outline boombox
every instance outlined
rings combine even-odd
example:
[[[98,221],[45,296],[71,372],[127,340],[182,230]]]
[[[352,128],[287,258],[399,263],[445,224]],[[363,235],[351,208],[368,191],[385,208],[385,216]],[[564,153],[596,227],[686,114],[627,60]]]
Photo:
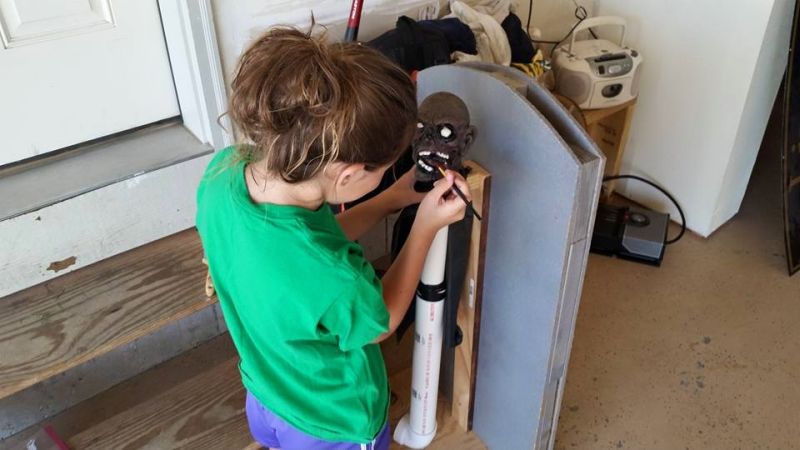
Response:
[[[635,98],[638,94],[639,80],[642,57],[637,51],[624,46],[626,26],[625,20],[619,17],[604,16],[584,20],[573,31],[568,45],[559,46],[555,51],[552,63],[556,81],[555,86],[558,93],[571,99],[582,109],[594,109],[615,106]],[[575,42],[579,31],[607,25],[622,26],[620,41],[616,44],[604,39],[586,39]]]

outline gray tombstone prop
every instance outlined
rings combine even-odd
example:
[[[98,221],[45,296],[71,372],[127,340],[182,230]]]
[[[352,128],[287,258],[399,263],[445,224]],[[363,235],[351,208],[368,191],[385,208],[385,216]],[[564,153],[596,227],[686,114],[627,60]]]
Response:
[[[520,72],[504,67],[480,63],[468,63],[429,68],[418,74],[418,101],[437,91],[450,92],[462,98],[469,108],[472,122],[477,128],[477,138],[467,158],[475,160],[492,174],[491,207],[488,234],[473,422],[474,431],[490,449],[539,449],[552,448],[585,270],[605,160],[602,154],[583,130],[548,91]]]

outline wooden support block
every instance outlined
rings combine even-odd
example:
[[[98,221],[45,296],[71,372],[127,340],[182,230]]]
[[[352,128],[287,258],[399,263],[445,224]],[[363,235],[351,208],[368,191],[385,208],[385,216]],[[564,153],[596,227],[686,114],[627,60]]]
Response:
[[[618,175],[628,139],[631,123],[636,102],[636,98],[630,101],[614,107],[583,111],[586,122],[586,130],[606,157],[605,176]],[[607,199],[613,193],[616,183],[611,181],[606,183],[604,193]]]
[[[206,270],[202,262],[202,247],[196,232],[192,229],[165,238],[0,299],[0,399],[108,352],[211,305],[203,291]]]
[[[473,199],[473,204],[484,220],[473,219],[472,231],[469,246],[469,255],[466,275],[458,310],[457,323],[463,334],[463,341],[455,350],[453,377],[453,390],[451,410],[455,420],[464,431],[472,430],[472,414],[474,407],[475,377],[477,366],[478,348],[480,333],[480,317],[486,244],[488,234],[491,175],[484,169],[471,160],[465,163],[471,170],[467,179]]]

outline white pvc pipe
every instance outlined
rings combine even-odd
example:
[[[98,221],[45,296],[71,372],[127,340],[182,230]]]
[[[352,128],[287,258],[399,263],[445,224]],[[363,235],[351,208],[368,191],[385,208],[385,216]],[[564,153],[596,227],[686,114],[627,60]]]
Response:
[[[435,436],[437,427],[436,419],[443,332],[444,299],[427,299],[418,295],[416,299],[415,340],[413,354],[410,411],[399,422],[394,434],[395,441],[410,448],[421,449],[429,445]],[[440,286],[444,289],[444,282],[448,232],[448,228],[444,227],[437,232],[426,257],[420,283],[427,286]]]

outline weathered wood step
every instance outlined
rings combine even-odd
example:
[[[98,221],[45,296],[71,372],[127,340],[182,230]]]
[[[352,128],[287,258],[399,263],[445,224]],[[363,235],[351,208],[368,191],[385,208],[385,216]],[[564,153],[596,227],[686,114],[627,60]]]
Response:
[[[70,447],[76,449],[118,450],[151,449],[243,449],[252,443],[244,411],[245,393],[237,369],[238,357],[223,362],[214,367],[135,407],[112,417],[80,433],[65,438]]]
[[[245,394],[237,368],[238,359],[228,334],[225,333],[73,407],[48,420],[57,434],[74,450],[95,449],[213,449],[250,450],[261,446],[250,447],[252,443],[244,413]],[[40,429],[44,424],[40,424],[0,442],[0,450],[25,448],[26,439]]]
[[[205,295],[203,288],[206,270],[202,262],[202,248],[195,230],[187,230],[0,299],[0,399],[106,353],[213,304]]]
[[[229,336],[225,333],[187,352],[122,383],[47,420],[73,450],[100,449],[130,450],[135,449],[201,449],[252,450],[262,448],[252,442],[244,412],[245,393],[236,364],[238,360]],[[439,433],[429,448],[435,450],[484,450],[486,446],[472,433],[464,432],[450,414],[445,400],[440,400],[438,412]],[[393,390],[390,418],[393,428],[409,407],[411,370],[407,368],[393,374],[389,379]],[[25,438],[35,433],[43,424],[39,424],[0,442],[0,450],[24,448]],[[390,450],[400,450],[406,448],[392,442]]]

